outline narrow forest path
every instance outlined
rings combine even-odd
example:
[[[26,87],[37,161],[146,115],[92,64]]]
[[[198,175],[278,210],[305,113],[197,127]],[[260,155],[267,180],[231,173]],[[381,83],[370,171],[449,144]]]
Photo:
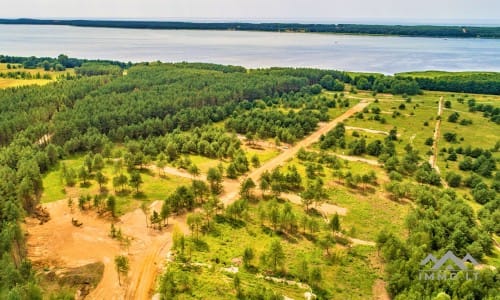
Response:
[[[142,251],[135,251],[132,255],[130,274],[132,274],[130,281],[127,285],[127,289],[124,299],[148,299],[155,283],[156,277],[160,270],[160,266],[172,245],[170,234],[159,239],[145,243],[148,247],[142,247]],[[300,148],[309,146],[319,140],[321,136],[331,130],[339,123],[345,120],[354,114],[361,111],[371,103],[368,101],[364,100],[346,111],[342,115],[327,123],[321,125],[320,128],[310,135],[290,148],[285,150],[277,156],[263,164],[249,173],[245,178],[250,178],[257,182],[262,174],[267,170],[271,170],[286,162],[294,157]],[[240,181],[236,180],[225,180],[224,181],[224,192],[220,200],[226,205],[233,203],[239,196]],[[170,167],[166,167],[162,169],[166,174],[187,178],[193,178],[191,174]],[[179,218],[176,223],[181,227],[182,231],[187,232],[188,230],[185,220]],[[100,295],[102,289],[107,288],[100,284],[97,289],[93,291],[92,295]],[[127,218],[122,218],[124,233],[129,225]],[[102,282],[109,282],[104,277]],[[202,174],[198,178],[204,179]],[[91,296],[90,299],[97,299]],[[110,274],[109,270],[105,274]]]
[[[389,132],[385,131],[377,130],[368,128],[358,127],[349,126],[345,126],[346,131],[347,130],[350,130],[361,131],[374,134],[389,135]]]
[[[433,139],[433,143],[432,150],[433,154],[429,157],[429,163],[433,169],[435,169],[440,174],[439,169],[437,166],[438,144],[438,141],[440,136],[440,132],[441,120],[443,108],[443,97],[441,96],[439,100],[438,107],[437,118],[434,131]]]
[[[361,162],[374,166],[382,166],[382,164],[376,160],[370,159],[365,158],[356,156],[351,156],[339,154],[334,153],[334,155],[342,159],[349,161],[357,162]]]
[[[261,165],[259,168],[255,169],[248,174],[245,178],[250,178],[257,183],[263,173],[268,170],[271,170],[283,164],[287,161],[293,159],[299,150],[299,149],[308,147],[319,140],[321,136],[331,130],[339,123],[347,119],[356,113],[361,111],[371,103],[367,100],[363,100],[351,108],[350,108],[340,116],[327,123],[323,124],[313,133],[297,143],[293,146],[285,150],[277,156]],[[226,191],[226,196],[221,199],[224,204],[227,205],[233,203],[238,197],[238,190],[234,191]]]
[[[279,155],[261,165],[261,166],[251,171],[243,178],[250,178],[257,183],[261,176],[265,171],[269,171],[283,164],[288,160],[294,158],[300,148],[305,148],[320,140],[321,136],[334,128],[338,123],[342,122],[350,117],[354,114],[361,111],[370,104],[370,101],[364,100],[349,109],[340,116],[327,123],[322,124],[315,132],[288,149],[283,150]],[[221,197],[221,200],[226,206],[236,201],[239,195],[239,188],[240,181],[236,180],[228,180],[227,177],[224,181],[224,192]],[[164,167],[162,171],[168,174],[185,178],[193,179],[193,176],[186,172],[170,167]],[[351,161],[360,161],[372,165],[378,166],[381,164],[377,161],[358,157],[356,157],[334,154],[343,159]],[[206,178],[206,174],[201,174],[196,178],[203,180]]]

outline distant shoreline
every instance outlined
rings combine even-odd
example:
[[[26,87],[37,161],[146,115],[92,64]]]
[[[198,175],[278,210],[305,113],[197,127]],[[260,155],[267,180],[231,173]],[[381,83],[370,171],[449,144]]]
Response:
[[[137,29],[172,30],[223,30],[246,31],[281,32],[319,33],[346,34],[375,35],[383,35],[417,37],[462,38],[487,38],[500,39],[500,27],[478,26],[455,26],[433,25],[380,25],[350,24],[312,24],[290,23],[260,23],[238,22],[193,22],[159,21],[115,20],[64,20],[42,19],[0,19],[0,24],[9,25],[58,25],[82,27]]]

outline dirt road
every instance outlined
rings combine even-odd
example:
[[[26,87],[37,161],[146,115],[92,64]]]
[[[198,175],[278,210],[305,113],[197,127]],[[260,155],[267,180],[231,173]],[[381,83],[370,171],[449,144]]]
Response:
[[[327,123],[321,125],[319,129],[287,150],[285,150],[277,156],[261,165],[260,167],[250,172],[246,177],[251,179],[255,182],[257,182],[262,174],[267,170],[271,170],[283,164],[288,160],[292,159],[296,155],[300,148],[309,146],[319,140],[321,136],[334,128],[338,123],[342,122],[354,114],[361,111],[371,103],[367,100],[363,100],[348,110],[342,115]],[[221,199],[224,204],[227,205],[235,201],[238,197],[238,191],[233,192],[228,192],[226,196]]]
[[[442,115],[443,107],[443,97],[441,96],[439,101],[438,108],[438,112],[437,116],[438,116],[435,127],[434,131],[433,140],[433,147],[432,145],[433,153],[429,159],[429,163],[433,169],[435,169],[439,174],[439,170],[437,167],[438,142],[440,134],[441,119]]]
[[[359,103],[348,110],[342,115],[327,123],[322,124],[319,129],[304,139],[288,149],[284,150],[277,156],[261,165],[260,167],[251,171],[248,175],[241,179],[250,178],[255,182],[257,182],[262,174],[267,170],[271,170],[278,166],[283,164],[288,160],[293,158],[300,148],[309,146],[319,140],[321,136],[331,130],[339,123],[345,120],[354,114],[363,110],[371,102],[364,100]],[[221,200],[226,206],[238,199],[240,183],[238,180],[232,180],[224,179],[224,192],[221,196]],[[174,168],[166,167],[162,170],[168,174],[193,179],[192,175]],[[359,161],[378,166],[380,165],[377,161],[361,158],[341,155],[337,155],[341,158],[352,161]],[[204,180],[205,178],[205,174],[200,174],[199,179]]]
[[[110,222],[99,218],[92,212],[83,214],[75,210],[74,214],[70,213],[65,199],[46,205],[53,219],[44,225],[29,225],[28,231],[30,235],[28,242],[31,260],[43,260],[49,258],[56,258],[62,261],[63,265],[101,261],[105,264],[105,268],[102,280],[86,299],[148,299],[161,265],[164,261],[172,243],[171,235],[173,226],[162,232],[146,227],[145,216],[141,210],[137,209],[121,217],[119,222],[114,226],[120,227],[124,235],[133,238],[130,247],[126,250],[108,236],[110,226]],[[362,111],[370,102],[364,101],[354,106],[337,118],[326,124],[322,124],[318,130],[295,145],[251,172],[246,176],[257,182],[263,172],[274,168],[293,158],[301,147],[306,147],[319,140],[320,136],[327,133],[337,125],[357,112]],[[119,254],[129,253],[130,265],[129,278],[124,280],[124,284],[119,286],[116,272],[114,268],[114,257]],[[220,197],[224,204],[230,204],[238,198],[239,192],[239,180],[224,180],[225,193]],[[193,178],[188,173],[171,168],[165,168],[165,172],[177,176],[188,178]],[[184,216],[173,219],[170,223],[175,223],[185,232],[189,231],[186,224]],[[83,228],[77,228],[71,225],[72,215],[84,223]],[[150,208],[159,211],[159,202],[154,202]]]
[[[157,276],[161,271],[161,267],[172,245],[172,233],[174,226],[178,226],[184,233],[189,233],[184,216],[170,218],[169,222],[170,226],[160,231],[151,228],[147,228],[144,213],[138,209],[121,217],[121,221],[116,226],[121,228],[124,234],[133,238],[128,254],[130,262],[130,269],[129,276],[117,294],[117,276],[114,267],[114,256],[109,259],[104,258],[105,268],[103,277],[96,289],[91,292],[87,299],[150,299],[152,290]],[[151,204],[150,210],[160,211],[162,201],[156,201]]]

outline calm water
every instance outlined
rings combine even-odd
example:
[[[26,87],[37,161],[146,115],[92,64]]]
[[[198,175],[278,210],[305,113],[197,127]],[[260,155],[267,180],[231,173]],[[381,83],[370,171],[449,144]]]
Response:
[[[450,71],[471,70],[500,71],[500,39],[458,39],[360,36],[320,34],[212,31],[111,29],[101,28],[84,28],[60,26],[0,25],[0,54],[23,56],[49,56],[54,57],[62,53],[78,58],[105,59],[136,62],[161,60],[167,62],[191,61],[239,65],[251,68],[277,66],[310,67],[345,70],[390,73],[417,70],[446,70]]]

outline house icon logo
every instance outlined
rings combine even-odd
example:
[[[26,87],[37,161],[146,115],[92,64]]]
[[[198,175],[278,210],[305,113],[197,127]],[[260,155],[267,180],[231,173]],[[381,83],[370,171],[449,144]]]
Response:
[[[430,262],[434,263],[430,269],[421,270],[420,272],[419,279],[424,280],[453,280],[460,271],[469,279],[477,279],[478,273],[472,269],[467,268],[465,263],[469,263],[475,266],[479,264],[470,254],[466,254],[462,259],[458,257],[452,252],[448,251],[444,256],[438,259],[431,254],[427,255],[419,264],[423,267],[427,266]]]

